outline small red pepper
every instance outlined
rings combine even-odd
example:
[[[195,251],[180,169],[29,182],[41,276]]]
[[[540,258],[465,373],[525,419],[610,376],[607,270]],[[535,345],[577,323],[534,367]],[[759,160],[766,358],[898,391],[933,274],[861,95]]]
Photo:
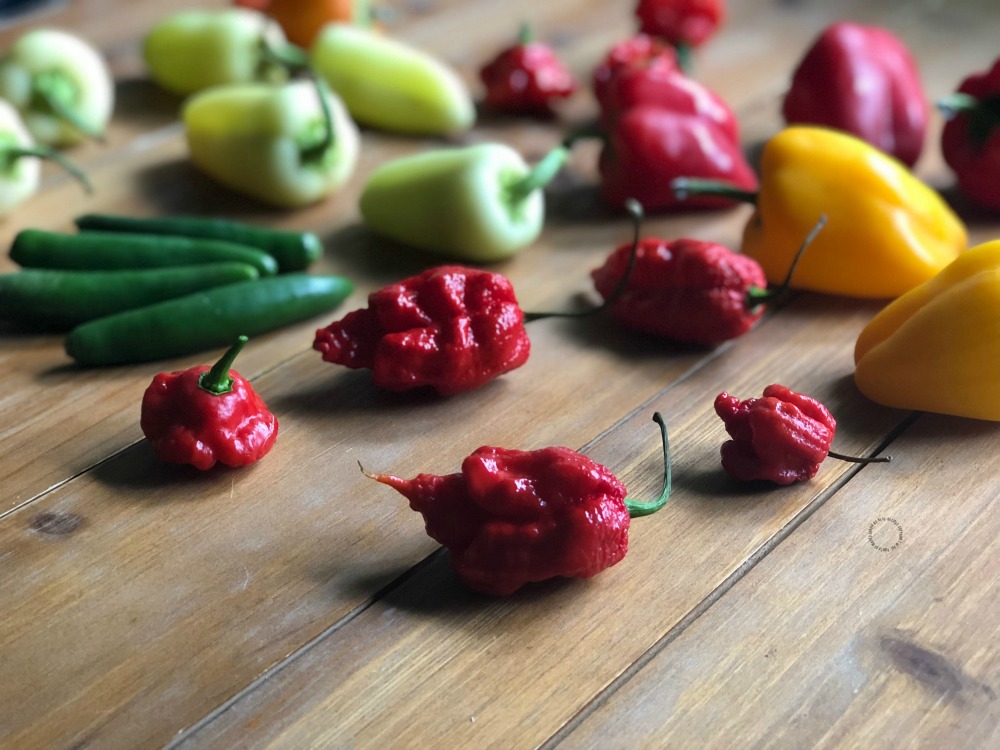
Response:
[[[322,353],[324,360],[356,369],[371,368],[376,386],[394,392],[429,386],[443,396],[470,390],[522,365],[529,358],[530,342],[523,324],[523,315],[509,280],[499,274],[456,266],[445,266],[432,269],[371,293],[367,306],[317,331],[313,347]]]
[[[278,422],[249,383],[236,372],[229,369],[236,356],[247,342],[247,337],[242,336],[213,367],[199,366],[181,371],[157,374],[142,398],[140,427],[160,459],[168,463],[191,464],[206,471],[218,462],[233,467],[248,465],[260,459],[270,451],[277,437]]]
[[[715,34],[725,17],[725,6],[723,0],[639,0],[635,13],[640,23],[640,29],[643,33],[663,38],[678,49],[682,61],[681,67],[686,68],[690,48],[699,46]]]
[[[928,106],[915,62],[903,42],[886,29],[842,22],[829,26],[818,38],[798,65],[783,104],[784,119],[789,124],[809,124],[826,126],[850,133],[911,166],[916,162],[922,150],[928,123]]]
[[[592,75],[592,85],[595,96],[602,110],[608,109],[609,86],[614,78],[621,73],[632,70],[641,71],[649,67],[660,68],[677,68],[676,53],[673,47],[654,37],[643,34],[638,34],[620,42],[612,47],[601,62],[596,66]]]
[[[765,304],[780,295],[788,288],[799,258],[827,221],[822,217],[802,245],[782,284],[774,290],[768,290],[766,276],[760,265],[752,258],[732,251],[723,245],[685,238],[670,242],[657,238],[646,238],[637,246],[624,244],[615,249],[602,266],[591,273],[596,289],[609,303],[611,315],[627,328],[682,342],[711,345],[735,338],[746,333],[763,314]]]
[[[609,469],[566,447],[550,447],[528,452],[492,447],[481,447],[463,461],[460,473],[442,476],[423,473],[408,481],[391,475],[369,474],[374,479],[397,490],[409,500],[410,507],[423,515],[427,534],[450,550],[452,564],[459,578],[471,589],[490,595],[509,595],[525,584],[557,577],[588,578],[620,561],[627,552],[630,517],[651,514],[666,504],[670,491],[670,464],[666,428],[658,412],[654,417],[661,429],[665,462],[663,491],[655,501],[642,503],[627,499],[625,487]]]
[[[577,88],[571,72],[548,45],[531,40],[530,28],[526,24],[522,26],[519,43],[502,51],[479,71],[480,78],[486,88],[484,103],[486,107],[493,110],[515,114],[540,115],[551,114],[553,101],[571,96]]]
[[[1000,211],[1000,57],[989,70],[970,75],[959,85],[958,92],[937,104],[949,118],[942,131],[942,151],[947,164],[955,171],[961,191],[979,205],[994,211]]]
[[[648,211],[693,207],[725,207],[735,204],[733,198],[704,195],[692,196],[682,202],[670,185],[674,178],[690,175],[724,181],[747,191],[756,192],[758,184],[756,175],[744,156],[739,142],[732,139],[729,132],[701,114],[651,105],[641,105],[625,110],[612,125],[599,159],[602,194],[610,206],[621,207],[629,197],[636,200]]]
[[[732,439],[724,443],[721,449],[722,466],[729,475],[740,481],[764,480],[784,485],[811,479],[827,456],[858,463],[889,462],[890,457],[855,458],[830,451],[836,428],[836,421],[824,405],[810,397],[792,391],[784,386],[775,384],[765,387],[762,398],[739,399],[724,392],[715,398],[714,407]]]

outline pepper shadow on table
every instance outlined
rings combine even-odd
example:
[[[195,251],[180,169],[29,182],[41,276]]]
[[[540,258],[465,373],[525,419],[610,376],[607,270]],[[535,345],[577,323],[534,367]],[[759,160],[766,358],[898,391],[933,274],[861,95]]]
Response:
[[[142,128],[144,132],[156,127],[181,126],[178,120],[185,98],[172,93],[157,85],[148,77],[118,79],[115,83],[115,100],[114,117],[116,122],[127,122]]]
[[[389,284],[417,274],[429,268],[453,263],[461,265],[461,261],[408,246],[385,237],[373,231],[360,222],[346,226],[321,238],[325,249],[324,257],[336,272],[352,278],[362,278],[371,282],[376,286]]]

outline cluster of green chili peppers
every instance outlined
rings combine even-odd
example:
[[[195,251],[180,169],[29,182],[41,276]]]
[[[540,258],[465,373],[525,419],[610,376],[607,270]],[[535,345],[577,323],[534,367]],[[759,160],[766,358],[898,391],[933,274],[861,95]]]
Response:
[[[0,276],[0,317],[44,329],[69,331],[65,349],[81,366],[108,365],[161,359],[225,345],[240,335],[259,334],[333,309],[353,291],[353,284],[343,277],[302,273],[323,251],[319,239],[314,234],[262,228],[224,220],[196,218],[138,219],[91,214],[77,219],[80,233],[64,234],[29,229],[18,233],[9,254],[23,269]]]

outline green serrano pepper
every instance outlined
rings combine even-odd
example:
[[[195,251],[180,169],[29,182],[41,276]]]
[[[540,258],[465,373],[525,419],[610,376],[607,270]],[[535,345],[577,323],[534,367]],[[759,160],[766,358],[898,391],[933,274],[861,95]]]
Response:
[[[256,248],[274,257],[278,264],[279,272],[298,271],[304,270],[322,255],[322,243],[315,233],[272,229],[224,219],[200,217],[158,217],[144,218],[97,214],[88,214],[75,218],[75,224],[81,230],[87,232],[95,230],[100,231],[163,235],[176,235],[196,238],[229,241]]]
[[[219,262],[239,262],[254,266],[261,276],[272,276],[277,273],[277,263],[274,258],[258,249],[229,242],[173,236],[168,237],[110,232],[89,232],[78,234],[63,234],[27,228],[17,234],[10,251],[10,258],[23,267],[74,270],[105,270],[151,268]]]
[[[353,284],[345,278],[337,276],[318,276],[299,273],[224,286],[106,317],[83,324],[72,330],[66,340],[66,352],[82,366],[125,364],[167,358],[228,345],[240,335],[253,336],[329,311],[341,303],[353,290]]]
[[[26,269],[18,272],[0,275],[0,317],[54,330],[67,330],[83,322],[218,286],[257,279],[260,275],[255,267],[246,264],[226,262],[157,269],[102,271],[86,271],[43,269]]]

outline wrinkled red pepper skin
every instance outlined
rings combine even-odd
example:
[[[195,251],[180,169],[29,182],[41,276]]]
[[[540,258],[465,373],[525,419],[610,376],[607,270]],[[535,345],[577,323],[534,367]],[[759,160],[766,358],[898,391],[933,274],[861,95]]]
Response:
[[[915,62],[903,42],[886,29],[842,22],[829,26],[817,39],[798,65],[783,104],[784,119],[789,124],[810,124],[830,127],[853,134],[910,166],[915,164],[923,148],[929,118],[928,105]]]
[[[956,174],[959,186],[964,194],[981,206],[994,211],[1000,211],[1000,57],[989,70],[968,76],[959,86],[958,92],[974,97],[979,102],[974,109],[959,112],[946,122],[942,134],[942,152],[947,163]]]
[[[322,353],[324,360],[352,368],[371,368],[375,385],[389,391],[404,391],[428,386],[443,396],[474,389],[523,364],[530,354],[530,342],[523,324],[523,315],[509,280],[499,274],[457,266],[436,267],[370,294],[367,307],[351,313],[316,333],[314,348]]]
[[[505,113],[542,116],[551,114],[554,101],[572,96],[577,87],[571,72],[550,47],[540,42],[528,42],[513,46],[501,52],[497,57],[481,68],[479,75],[486,88],[484,104],[488,109]]]
[[[766,289],[766,276],[758,263],[747,256],[735,253],[722,245],[683,238],[670,242],[655,238],[646,238],[639,243],[634,267],[623,292],[611,305],[610,314],[627,328],[681,342],[714,345],[746,333],[763,314],[763,306],[749,307],[747,297],[750,288]],[[631,252],[631,244],[617,247],[603,265],[591,273],[598,291],[606,300],[612,295],[627,271]]]
[[[812,479],[829,452],[837,424],[825,406],[813,399],[780,385],[770,385],[763,391],[763,397],[741,400],[724,392],[716,398],[714,406],[732,439],[723,444],[721,451],[723,469],[732,477],[741,481],[763,480],[785,485]]]
[[[499,596],[511,594],[525,584],[557,577],[588,578],[620,561],[627,553],[630,518],[624,503],[625,487],[607,468],[568,448],[551,447],[529,452],[482,446],[463,461],[461,472],[444,476],[421,474],[409,480],[378,474],[375,479],[396,489],[408,499],[411,508],[424,516],[427,534],[450,550],[452,565],[460,579],[472,590]]]
[[[601,62],[596,66],[592,75],[592,85],[595,96],[602,110],[608,109],[609,87],[613,78],[626,71],[641,71],[650,67],[661,69],[671,68],[677,70],[677,59],[675,49],[658,38],[643,34],[639,34],[620,42],[612,47]]]
[[[640,105],[622,112],[610,130],[599,160],[602,195],[611,206],[623,207],[629,198],[637,200],[647,212],[658,210],[725,207],[735,204],[733,199],[707,195],[693,195],[682,201],[675,194],[670,184],[677,177],[695,177],[725,181],[743,190],[756,192],[758,184],[757,177],[743,155],[740,144],[714,122],[697,115],[650,105]]]
[[[141,408],[140,427],[159,458],[165,462],[192,465],[204,471],[219,463],[232,467],[241,467],[255,462],[271,451],[277,436],[278,422],[249,383],[236,372],[231,370],[232,387],[229,392],[221,394],[210,393],[199,386],[200,375],[210,370],[210,366],[199,366],[187,370],[157,374],[144,393]]]
[[[640,23],[640,28],[643,33],[664,38],[672,44],[696,47],[702,44],[715,33],[725,17],[725,7],[722,0],[639,0],[635,13]]]

